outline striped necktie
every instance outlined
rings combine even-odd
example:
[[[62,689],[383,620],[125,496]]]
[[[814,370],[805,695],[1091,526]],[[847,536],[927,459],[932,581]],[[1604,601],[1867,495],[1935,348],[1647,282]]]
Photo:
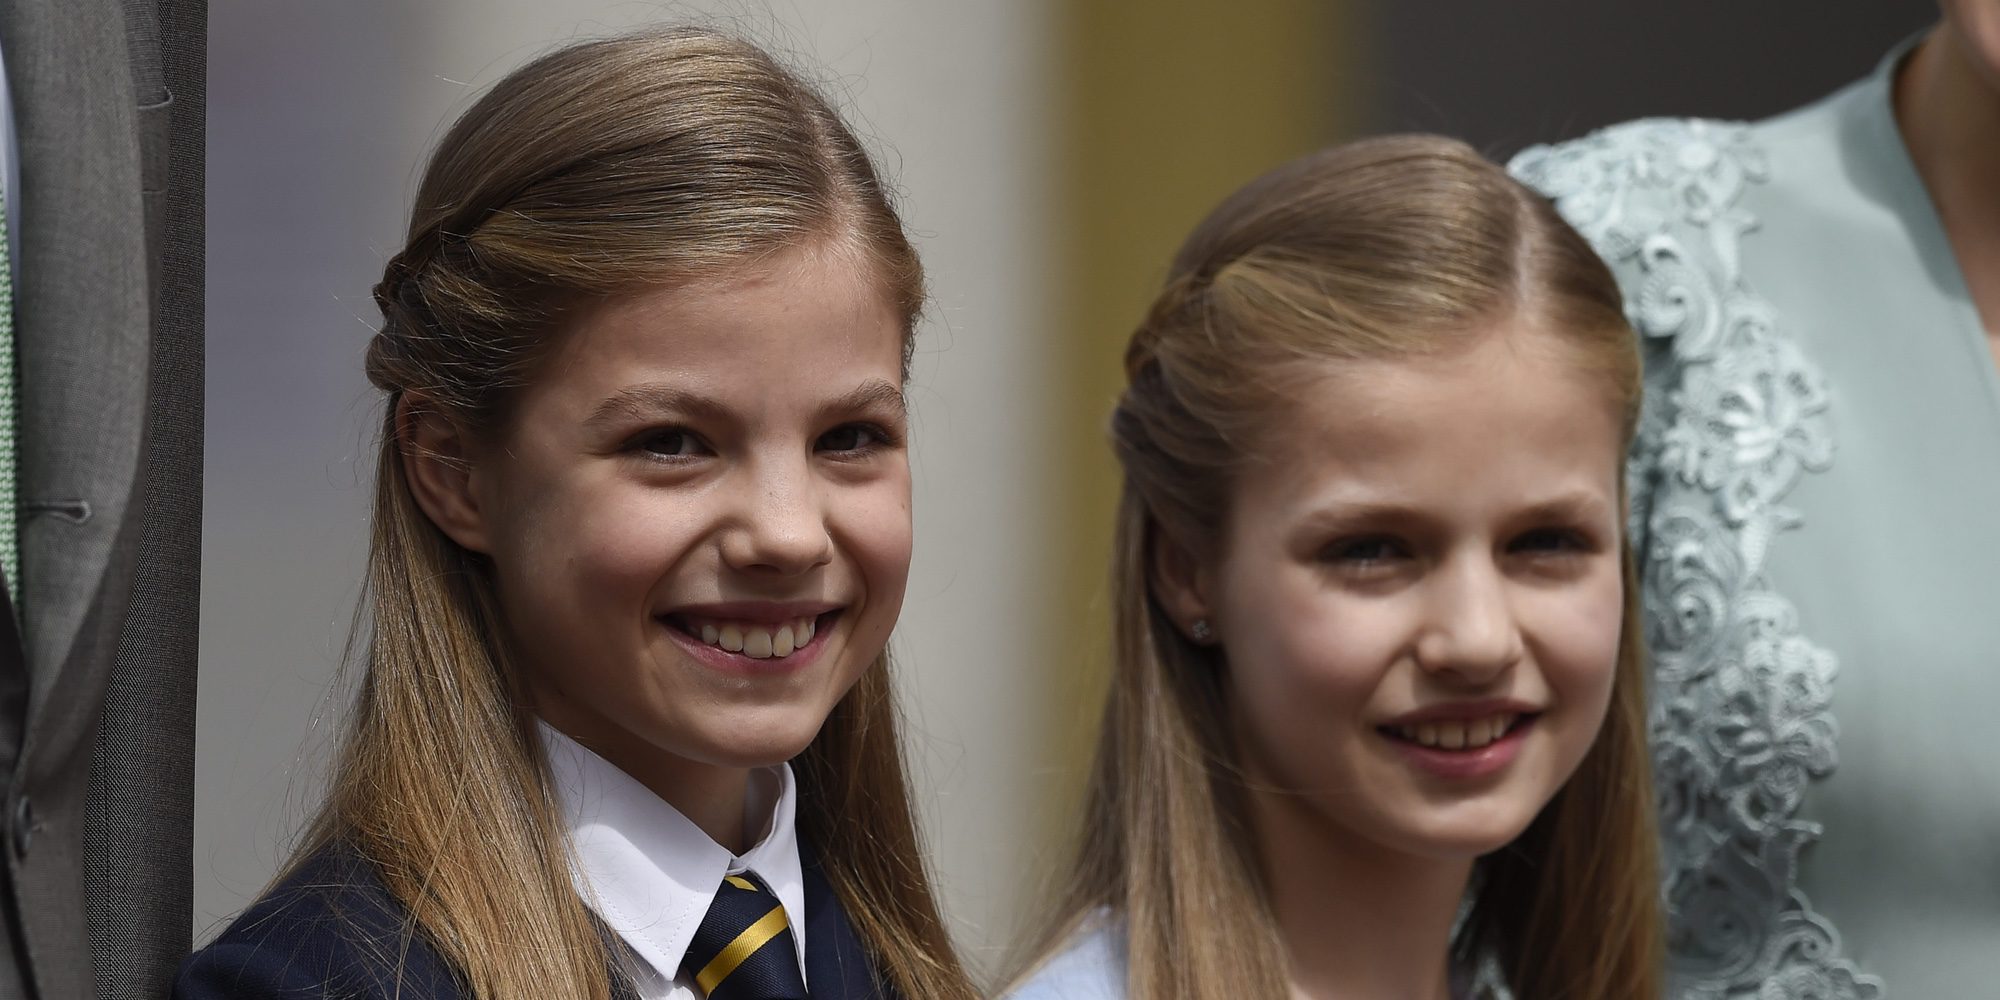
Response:
[[[701,996],[710,1000],[809,1000],[798,961],[795,940],[780,899],[752,872],[726,876],[686,952],[680,974],[693,979]]]

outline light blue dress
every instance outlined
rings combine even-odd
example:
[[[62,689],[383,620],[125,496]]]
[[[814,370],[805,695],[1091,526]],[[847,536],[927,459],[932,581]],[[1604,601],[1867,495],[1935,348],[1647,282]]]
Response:
[[[1076,935],[1067,946],[1007,996],[1005,1000],[1125,1000],[1127,991],[1126,954],[1122,924],[1099,920]]]
[[[1907,42],[1866,79],[1810,107],[1751,126],[1682,120],[1643,120],[1519,155],[1510,169],[1546,193],[1615,268],[1646,350],[1648,401],[1632,464],[1634,542],[1641,555],[1655,680],[1652,718],[1665,840],[1676,997],[1775,1000],[2000,997],[2000,756],[1988,725],[2000,706],[2000,380],[1958,265],[1892,118],[1890,80]]]
[[[1127,1000],[1127,955],[1123,923],[1102,914],[1074,936],[1070,942],[1023,983],[1005,996],[1005,1000]],[[1481,961],[1450,985],[1451,996],[1465,1000],[1509,1000],[1509,994],[1502,981],[1498,964],[1492,961]]]

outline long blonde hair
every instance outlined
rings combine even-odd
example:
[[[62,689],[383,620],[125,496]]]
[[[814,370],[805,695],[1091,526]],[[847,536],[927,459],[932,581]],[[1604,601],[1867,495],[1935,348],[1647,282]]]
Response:
[[[837,239],[865,254],[904,323],[904,368],[924,294],[921,266],[871,161],[837,113],[797,76],[752,45],[701,29],[669,29],[580,43],[545,56],[507,76],[455,122],[433,156],[418,194],[406,243],[374,290],[385,321],[368,348],[367,375],[387,396],[378,465],[366,599],[365,672],[325,805],[303,839],[294,862],[334,844],[369,862],[408,912],[410,935],[421,935],[455,965],[480,1000],[611,997],[613,954],[571,881],[567,840],[515,663],[509,657],[489,565],[445,536],[417,506],[404,471],[401,412],[422,406],[477,432],[498,427],[575,310],[618,293],[700,279],[796,246]],[[935,905],[911,807],[886,652],[841,702],[795,765],[801,830],[882,977],[910,999],[972,997]]]
[[[1156,532],[1205,557],[1243,467],[1303,376],[1345,359],[1402,357],[1449,349],[1491,322],[1523,310],[1579,349],[1573,353],[1602,378],[1629,441],[1638,414],[1639,357],[1612,274],[1546,203],[1461,143],[1427,135],[1352,142],[1281,166],[1225,200],[1188,238],[1125,357],[1128,384],[1111,419],[1111,438],[1124,475],[1113,556],[1114,665],[1074,860],[1060,879],[1055,913],[1026,954],[1043,960],[1103,911],[1125,925],[1129,995],[1136,1000],[1276,1000],[1288,996],[1285,954],[1264,894],[1226,704],[1226,664],[1185,637],[1151,593]],[[1623,627],[1608,718],[1575,775],[1514,844],[1481,860],[1477,895],[1458,949],[1496,955],[1518,997],[1573,1000],[1652,1000],[1658,996],[1663,943],[1644,708],[1644,659],[1632,557],[1626,547]]]

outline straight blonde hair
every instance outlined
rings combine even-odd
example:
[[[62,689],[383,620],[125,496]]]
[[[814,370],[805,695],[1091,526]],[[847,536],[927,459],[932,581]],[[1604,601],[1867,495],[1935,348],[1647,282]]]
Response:
[[[675,285],[750,266],[788,248],[834,243],[865,255],[904,324],[904,370],[924,294],[921,266],[870,159],[838,114],[801,79],[754,46],[704,29],[651,30],[573,45],[538,59],[501,80],[453,125],[428,164],[405,244],[374,291],[385,321],[368,348],[367,375],[387,397],[378,463],[366,597],[365,671],[326,801],[294,857],[337,846],[370,864],[409,913],[404,945],[421,936],[451,961],[479,1000],[606,1000],[619,957],[571,883],[569,846],[518,669],[510,656],[489,565],[447,538],[418,508],[403,470],[409,411],[439,412],[477,433],[497,430],[576,310],[620,293]],[[800,828],[879,974],[907,999],[973,997],[936,907],[908,791],[886,652],[845,697],[795,764]]]
[[[1639,413],[1639,353],[1611,272],[1547,204],[1462,143],[1431,136],[1394,136],[1351,143],[1281,166],[1227,198],[1189,237],[1124,357],[1128,382],[1111,420],[1111,439],[1124,476],[1113,555],[1114,663],[1074,858],[1059,878],[1053,917],[1025,951],[1032,970],[1103,913],[1125,927],[1128,995],[1136,1000],[1281,1000],[1289,996],[1285,952],[1263,888],[1228,711],[1226,658],[1187,639],[1151,593],[1157,532],[1201,557],[1213,552],[1212,525],[1226,522],[1234,484],[1294,395],[1327,366],[1348,360],[1411,357],[1459,348],[1494,322],[1521,313],[1573,346],[1577,363],[1598,374],[1628,443]],[[1574,776],[1512,845],[1481,860],[1471,914],[1455,946],[1459,962],[1493,954],[1522,1000],[1657,1000],[1663,941],[1644,706],[1644,654],[1630,545],[1624,551],[1625,603],[1611,705],[1601,731]]]

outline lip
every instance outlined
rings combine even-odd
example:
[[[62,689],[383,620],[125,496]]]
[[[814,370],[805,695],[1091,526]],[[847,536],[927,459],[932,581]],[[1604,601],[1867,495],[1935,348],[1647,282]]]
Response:
[[[822,655],[838,626],[844,606],[819,602],[735,602],[683,606],[655,616],[655,621],[690,658],[720,673],[743,678],[766,678],[792,676],[810,669]],[[806,617],[821,618],[830,614],[834,617],[821,621],[811,641],[784,657],[757,658],[708,644],[674,624],[670,619],[682,615],[734,620],[747,623],[778,625]]]
[[[1545,706],[1537,706],[1513,699],[1485,699],[1474,701],[1442,703],[1410,712],[1378,723],[1379,727],[1411,726],[1426,723],[1449,721],[1463,722],[1503,715],[1530,716],[1538,715],[1545,710]]]
[[[1519,755],[1526,737],[1540,717],[1534,714],[1522,714],[1511,729],[1498,739],[1481,748],[1451,750],[1438,747],[1426,747],[1380,731],[1376,734],[1389,744],[1409,762],[1421,770],[1441,778],[1459,780],[1468,780],[1489,777],[1502,771]],[[1419,721],[1435,721],[1477,717],[1433,714]]]

